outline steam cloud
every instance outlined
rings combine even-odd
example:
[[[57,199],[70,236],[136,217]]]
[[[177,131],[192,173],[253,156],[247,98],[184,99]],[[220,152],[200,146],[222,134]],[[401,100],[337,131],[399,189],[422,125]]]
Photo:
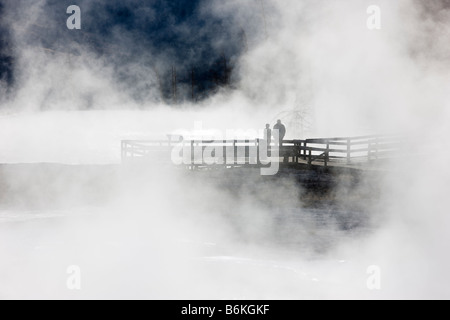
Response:
[[[0,298],[432,298],[448,298],[448,234],[449,220],[446,199],[450,178],[448,166],[449,64],[450,5],[448,1],[307,1],[175,1],[167,2],[117,1],[8,1],[0,2],[0,102],[0,163],[9,164],[0,166]],[[430,152],[391,163],[387,172],[368,174],[355,183],[350,176],[342,176],[332,194],[338,200],[338,207],[322,207],[313,212],[305,206],[305,191],[294,174],[288,173],[269,181],[251,173],[190,174],[151,166],[119,167],[119,140],[160,138],[180,128],[191,128],[196,120],[213,129],[258,129],[280,117],[288,124],[288,138],[339,136],[392,132],[415,132],[414,148]],[[231,83],[211,88],[210,69],[219,73],[223,54],[233,67]],[[82,32],[65,30],[66,8],[73,3],[82,7]],[[67,266],[79,265],[82,272],[82,291],[71,291],[66,288]],[[382,9],[381,31],[367,30],[367,6],[377,4]],[[383,289],[371,292],[366,287],[368,265],[380,266]],[[170,71],[175,64],[180,78],[180,99],[176,105],[170,98]],[[187,74],[193,66],[198,68],[197,100],[190,101]],[[365,221],[360,227],[343,229],[338,224],[341,216],[349,216],[349,222]]]

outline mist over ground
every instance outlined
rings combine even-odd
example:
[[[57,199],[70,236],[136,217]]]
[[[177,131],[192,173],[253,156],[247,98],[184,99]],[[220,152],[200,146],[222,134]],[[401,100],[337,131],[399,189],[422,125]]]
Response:
[[[447,205],[450,176],[448,165],[449,65],[450,5],[448,1],[247,1],[130,1],[125,4],[115,1],[0,1],[0,298],[180,298],[271,299],[358,298],[448,298],[448,237],[449,219]],[[179,129],[192,129],[199,120],[205,129],[260,129],[280,118],[287,124],[287,138],[301,138],[413,132],[412,147],[429,152],[389,163],[386,170],[346,174],[293,172],[285,169],[275,177],[264,179],[255,172],[190,172],[152,165],[120,166],[120,139],[160,139]],[[65,9],[75,3],[82,9],[82,30],[67,30]],[[381,9],[381,30],[367,29],[368,6],[377,4]],[[69,291],[67,268],[80,266],[82,289]],[[377,266],[381,271],[381,290],[368,290],[368,266]],[[176,94],[172,80],[174,67],[177,71]]]

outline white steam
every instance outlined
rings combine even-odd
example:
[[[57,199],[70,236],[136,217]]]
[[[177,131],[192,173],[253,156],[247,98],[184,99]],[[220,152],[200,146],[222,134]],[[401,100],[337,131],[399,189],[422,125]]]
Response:
[[[447,195],[450,185],[448,144],[450,112],[448,37],[450,30],[448,6],[438,11],[417,1],[264,1],[265,12],[262,16],[260,1],[212,1],[202,8],[217,15],[230,16],[246,33],[249,49],[239,60],[237,89],[224,91],[196,105],[169,106],[159,103],[157,79],[152,68],[135,66],[130,72],[142,72],[142,88],[148,88],[148,103],[132,99],[134,85],[114,80],[112,66],[91,52],[81,52],[80,56],[49,52],[27,46],[26,35],[30,23],[46,13],[37,5],[22,9],[23,20],[11,21],[18,72],[14,95],[3,102],[0,120],[0,163],[10,164],[0,166],[0,298],[291,298],[449,298],[448,251],[450,219],[447,207]],[[300,190],[291,176],[266,181],[251,172],[246,175],[226,173],[195,174],[152,166],[120,167],[120,139],[161,139],[177,129],[192,129],[195,121],[202,121],[205,129],[258,129],[278,117],[288,124],[288,138],[322,137],[412,131],[422,138],[414,145],[419,151],[433,144],[432,153],[391,162],[388,174],[375,173],[361,183],[355,197],[346,193],[345,180],[338,192],[346,210],[363,208],[370,217],[367,229],[341,230],[333,215],[325,215],[321,225],[299,199]],[[367,6],[379,4],[382,14],[382,29],[372,32],[366,28]],[[81,266],[82,291],[68,291],[66,270],[71,264]],[[381,271],[381,291],[371,291],[366,287],[367,267],[377,265]],[[380,183],[381,193],[366,203],[360,196],[371,192],[374,183]],[[41,165],[48,162],[83,166]],[[33,167],[13,165],[18,163],[34,163]],[[158,52],[149,52],[148,56],[158,56]]]

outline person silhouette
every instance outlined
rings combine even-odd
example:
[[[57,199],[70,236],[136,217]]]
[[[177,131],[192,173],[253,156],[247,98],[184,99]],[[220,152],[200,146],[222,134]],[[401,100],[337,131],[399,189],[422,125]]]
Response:
[[[286,134],[286,127],[282,124],[281,120],[277,120],[277,122],[274,126],[273,128],[274,130],[278,130],[279,135],[278,139],[279,138],[277,142],[276,140],[277,145],[282,146],[282,143],[284,138]]]

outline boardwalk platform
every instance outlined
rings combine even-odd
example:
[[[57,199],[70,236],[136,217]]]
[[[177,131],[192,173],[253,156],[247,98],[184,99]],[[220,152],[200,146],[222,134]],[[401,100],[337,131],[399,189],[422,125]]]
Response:
[[[402,138],[397,136],[362,136],[358,137],[346,137],[297,140],[284,140],[282,146],[277,146],[272,142],[269,147],[264,139],[246,140],[222,140],[218,141],[190,140],[165,140],[153,141],[125,140],[121,142],[122,163],[145,162],[183,166],[191,170],[218,168],[253,167],[264,167],[276,162],[287,165],[359,168],[367,167],[384,159],[391,158],[397,155],[403,143]]]

